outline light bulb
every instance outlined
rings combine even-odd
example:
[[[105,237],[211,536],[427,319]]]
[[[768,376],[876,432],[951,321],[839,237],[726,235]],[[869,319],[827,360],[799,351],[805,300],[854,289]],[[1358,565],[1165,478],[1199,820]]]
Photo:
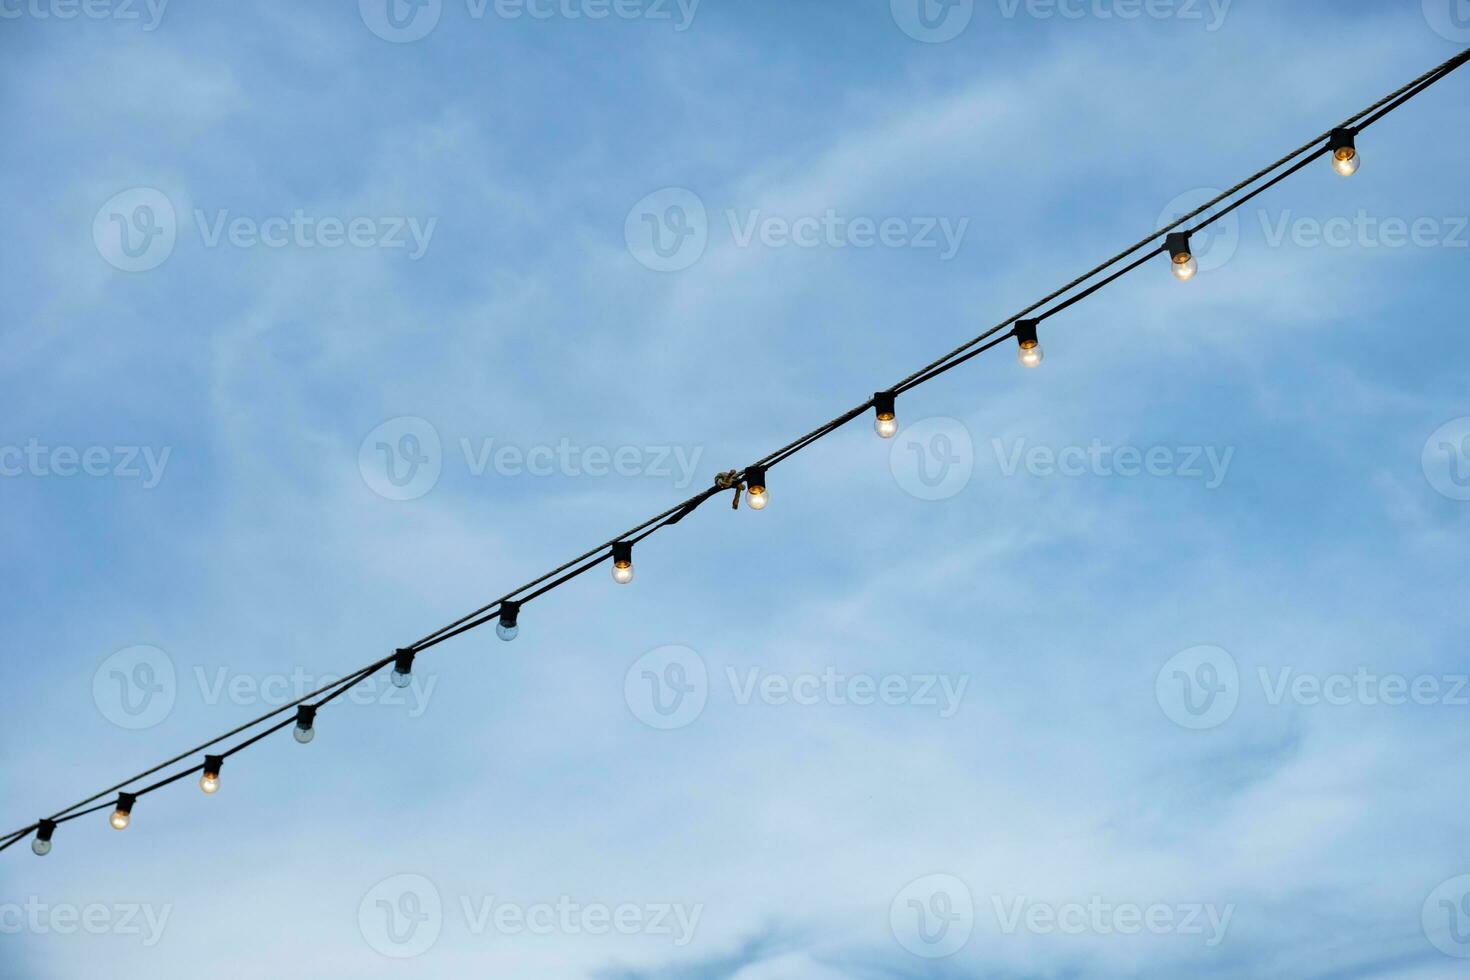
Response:
[[[1040,321],[1035,319],[1025,319],[1017,321],[1013,332],[1018,342],[1018,362],[1028,368],[1035,368],[1041,365],[1044,358],[1044,354],[1038,340],[1038,326]]]
[[[314,722],[317,709],[315,705],[298,705],[297,710],[296,725],[293,731],[293,737],[299,744],[308,744],[314,739]]]
[[[892,438],[898,433],[898,424],[896,420],[895,395],[892,391],[875,393],[873,401],[875,412],[875,431],[881,438],[888,439]]]
[[[1332,132],[1329,144],[1333,167],[1337,173],[1345,177],[1351,176],[1357,172],[1361,164],[1361,157],[1356,147],[1356,131],[1349,129],[1339,129]]]
[[[618,542],[613,545],[612,556],[613,561],[612,574],[614,581],[620,584],[627,584],[633,582],[634,574],[632,560],[632,542]]]
[[[207,794],[212,795],[220,789],[220,771],[224,760],[222,756],[206,756],[205,762],[199,784],[202,791]]]
[[[747,502],[750,509],[758,511],[765,509],[769,502],[769,498],[766,486],[766,468],[762,466],[752,466],[746,469],[745,476],[747,487]]]
[[[514,601],[506,600],[501,603],[499,619],[496,626],[497,635],[501,640],[509,642],[515,639],[519,635],[518,618],[521,603]]]
[[[393,672],[390,677],[391,683],[398,688],[407,688],[412,684],[411,673],[415,652],[408,649],[400,649],[395,652]]]
[[[44,857],[52,851],[52,838],[56,825],[52,820],[41,820],[38,824],[35,837],[32,842],[31,847],[34,854]]]
[[[1198,271],[1198,264],[1192,253],[1190,242],[1191,235],[1186,232],[1177,232],[1166,235],[1166,250],[1170,258],[1173,275],[1181,281],[1188,281],[1194,278]]]
[[[110,825],[117,830],[124,830],[130,825],[131,810],[136,801],[136,795],[123,793],[119,795],[118,802],[114,811],[110,818]]]

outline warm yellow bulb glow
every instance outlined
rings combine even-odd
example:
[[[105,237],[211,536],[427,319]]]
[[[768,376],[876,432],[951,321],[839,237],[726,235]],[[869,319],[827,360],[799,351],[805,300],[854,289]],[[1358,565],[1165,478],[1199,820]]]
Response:
[[[1334,152],[1333,166],[1336,172],[1343,176],[1351,176],[1357,172],[1362,159],[1354,147],[1341,147]]]
[[[768,495],[765,486],[754,486],[749,488],[748,495],[748,504],[751,509],[759,511],[765,509],[768,503]]]
[[[1039,367],[1044,359],[1044,352],[1039,343],[1033,341],[1021,345],[1018,357],[1019,363],[1028,368],[1033,369]]]
[[[614,564],[612,575],[614,580],[620,584],[626,584],[631,582],[634,577],[634,573],[631,561],[619,561]]]
[[[894,438],[898,430],[898,425],[895,415],[891,413],[885,413],[877,416],[875,423],[875,430],[880,437],[886,439]]]
[[[1182,281],[1188,281],[1194,278],[1198,271],[1198,264],[1192,254],[1186,252],[1173,256],[1173,273],[1176,278]]]
[[[110,819],[111,826],[115,829],[120,830],[126,829],[129,825],[130,821],[130,813],[122,810],[115,810]]]
[[[220,781],[218,773],[215,773],[206,771],[201,777],[200,782],[200,787],[203,792],[207,794],[214,794],[220,789]]]

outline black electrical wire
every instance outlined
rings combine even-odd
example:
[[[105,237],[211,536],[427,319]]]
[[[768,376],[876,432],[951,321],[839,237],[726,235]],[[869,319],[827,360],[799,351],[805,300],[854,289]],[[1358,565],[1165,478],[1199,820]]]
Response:
[[[897,395],[925,383],[1001,344],[1011,335],[1000,332],[1052,302],[1063,300],[1033,319],[1043,320],[1059,314],[1159,256],[1165,249],[1155,248],[1066,299],[1062,298],[1175,230],[1204,215],[1206,219],[1191,227],[1190,234],[1204,229],[1301,170],[1327,152],[1325,143],[1337,128],[1359,132],[1376,123],[1470,61],[1469,48],[1411,81],[1322,135],[1311,140],[1167,226],[1157,230],[1078,277],[886,389]],[[425,636],[404,650],[420,652],[492,621],[506,602],[529,602],[607,561],[615,543],[640,541],[662,528],[676,524],[712,497],[727,489],[737,489],[750,468],[774,466],[858,417],[875,405],[871,398],[736,473],[734,481],[709,488]],[[272,711],[59,812],[49,819],[58,825],[106,808],[112,801],[88,805],[331,690],[317,705],[328,703],[394,660],[390,655],[312,693]],[[227,758],[286,727],[295,719],[287,719],[253,736],[224,753]],[[144,796],[203,769],[200,764],[133,792],[135,796]],[[1,852],[39,828],[39,822],[0,838]],[[1263,179],[1263,183],[1213,215],[1207,213]]]

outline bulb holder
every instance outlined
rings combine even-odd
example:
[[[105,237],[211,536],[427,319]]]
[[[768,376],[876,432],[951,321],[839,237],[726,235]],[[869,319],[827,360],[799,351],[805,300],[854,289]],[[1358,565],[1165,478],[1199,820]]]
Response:
[[[1176,232],[1166,235],[1166,249],[1172,261],[1180,265],[1192,257],[1190,242],[1191,236],[1189,232]]]
[[[1335,159],[1349,159],[1356,154],[1356,147],[1355,142],[1357,131],[1353,129],[1337,129],[1332,131],[1328,146],[1329,151]]]
[[[129,816],[135,804],[137,798],[136,794],[120,793],[118,799],[116,806],[116,811]]]
[[[516,628],[518,624],[518,615],[521,608],[521,603],[513,600],[505,600],[500,604],[499,625],[508,629]]]
[[[209,777],[218,778],[224,761],[224,757],[216,755],[206,755],[203,770],[203,775]]]
[[[1039,345],[1038,334],[1039,319],[1024,319],[1016,322],[1014,332],[1021,350],[1033,350]]]
[[[401,648],[395,651],[394,660],[394,672],[406,675],[411,673],[414,660],[416,654],[414,650]]]
[[[57,825],[54,821],[47,819],[43,819],[38,822],[35,838],[39,841],[44,842],[50,842],[56,829]]]
[[[614,543],[612,547],[612,558],[614,566],[618,568],[626,568],[631,567],[633,546],[631,542],[622,541]]]
[[[297,727],[304,730],[310,730],[313,728],[317,712],[317,706],[304,704],[297,707],[296,722]]]
[[[896,417],[896,396],[893,391],[875,393],[873,397],[874,410],[879,421],[893,421]]]
[[[745,472],[745,479],[748,493],[763,493],[766,488],[766,478],[767,470],[765,466],[755,465],[747,468]]]

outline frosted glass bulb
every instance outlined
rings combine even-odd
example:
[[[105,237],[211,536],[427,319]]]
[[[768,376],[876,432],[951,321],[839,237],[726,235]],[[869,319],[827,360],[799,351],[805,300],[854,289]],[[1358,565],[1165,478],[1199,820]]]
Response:
[[[293,736],[296,741],[301,744],[308,744],[314,739],[314,727],[305,728],[299,725],[293,730]]]
[[[502,622],[497,622],[496,633],[501,640],[509,642],[513,640],[518,636],[519,630],[518,625],[507,625]]]
[[[211,795],[217,792],[220,787],[220,781],[218,773],[206,772],[201,776],[200,783],[200,787],[203,792]]]
[[[1044,359],[1044,351],[1038,343],[1030,347],[1021,347],[1018,356],[1018,361],[1025,367],[1033,369],[1039,367]]]
[[[753,510],[759,511],[765,509],[768,503],[768,493],[764,487],[757,487],[749,489],[748,498],[748,506]]]
[[[615,582],[622,584],[627,584],[633,581],[634,577],[634,571],[631,562],[615,564],[612,570],[612,576]]]
[[[391,675],[391,682],[395,687],[402,688],[408,688],[411,684],[411,672],[402,672],[395,668]]]
[[[115,829],[120,830],[126,829],[130,823],[130,813],[122,810],[115,810],[110,819],[111,826]]]
[[[1184,253],[1173,257],[1172,267],[1174,276],[1181,281],[1188,281],[1193,279],[1198,271],[1198,262],[1190,253]]]
[[[1359,169],[1361,162],[1361,156],[1354,147],[1342,147],[1335,151],[1333,157],[1333,165],[1336,172],[1345,177],[1354,175]]]
[[[42,840],[39,838],[34,838],[31,846],[34,854],[38,856],[46,856],[52,851],[52,842],[49,840]]]
[[[890,415],[886,417],[880,416],[875,420],[875,430],[880,437],[886,439],[894,438],[898,431],[898,424],[895,417]]]

